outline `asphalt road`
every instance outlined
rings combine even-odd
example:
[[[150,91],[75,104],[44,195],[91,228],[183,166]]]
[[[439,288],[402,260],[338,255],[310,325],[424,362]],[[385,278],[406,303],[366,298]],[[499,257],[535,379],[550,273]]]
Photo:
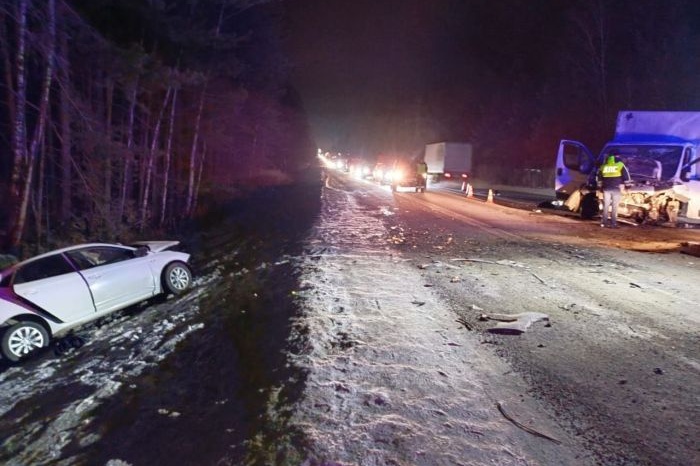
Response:
[[[700,276],[699,259],[679,253],[682,243],[700,241],[697,230],[624,225],[618,230],[601,229],[596,222],[549,214],[526,202],[518,210],[444,190],[430,189],[424,194],[408,192],[394,194],[395,214],[386,221],[402,231],[402,240],[395,246],[406,255],[430,264],[450,264],[459,268],[425,267],[425,280],[449,301],[469,331],[482,332],[484,344],[508,361],[512,369],[559,422],[560,428],[576,438],[597,464],[685,465],[698,463],[700,449],[697,420],[700,416],[700,363],[697,355],[700,308],[694,291]],[[483,315],[533,313],[547,313],[550,325],[535,325],[520,336],[492,333],[493,321],[483,319]],[[380,197],[373,201],[371,191],[383,188],[365,184],[367,204],[386,202]],[[344,189],[359,189],[355,182],[340,177],[335,180]]]

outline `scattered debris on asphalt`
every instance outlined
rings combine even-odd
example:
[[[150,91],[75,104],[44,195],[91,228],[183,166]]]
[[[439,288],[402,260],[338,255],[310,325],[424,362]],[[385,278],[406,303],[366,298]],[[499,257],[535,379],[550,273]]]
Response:
[[[527,432],[539,437],[544,438],[553,442],[557,444],[561,444],[560,441],[546,434],[540,432],[536,430],[524,425],[516,420],[512,417],[506,412],[502,402],[497,402],[496,404],[499,411],[505,418],[519,428]]]
[[[686,254],[698,257],[700,257],[700,243],[692,242],[682,242],[680,252]]]
[[[463,325],[466,329],[466,330],[471,331],[473,330],[473,326],[463,317],[459,317],[461,318],[456,319],[456,323],[457,322]]]
[[[534,322],[543,321],[549,322],[549,315],[535,312],[526,312],[512,315],[504,314],[481,314],[480,320],[485,321],[492,320],[499,321],[495,326],[487,329],[490,333],[509,334],[518,335],[524,333]]]

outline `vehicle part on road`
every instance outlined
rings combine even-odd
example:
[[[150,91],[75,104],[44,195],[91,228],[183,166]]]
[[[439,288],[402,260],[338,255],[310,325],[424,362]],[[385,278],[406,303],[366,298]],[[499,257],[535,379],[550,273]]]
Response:
[[[30,321],[22,321],[11,326],[2,334],[2,357],[10,361],[16,362],[27,356],[35,351],[47,346],[49,339],[47,330],[40,324]]]
[[[694,242],[682,242],[680,252],[686,254],[698,257],[700,257],[700,243]]]
[[[496,326],[486,329],[491,333],[507,334],[518,335],[523,333],[534,323],[540,321],[549,321],[549,317],[547,314],[535,312],[526,312],[512,315],[504,314],[483,314],[480,316],[480,320],[495,320],[500,322]]]
[[[519,428],[527,432],[539,437],[547,439],[557,444],[561,444],[562,442],[552,437],[537,431],[529,427],[524,425],[513,418],[506,412],[502,402],[497,402],[496,404],[499,411],[505,418]]]

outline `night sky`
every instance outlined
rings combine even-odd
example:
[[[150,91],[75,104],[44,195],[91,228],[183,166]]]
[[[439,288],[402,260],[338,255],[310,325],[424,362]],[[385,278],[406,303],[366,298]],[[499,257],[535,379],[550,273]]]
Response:
[[[396,135],[395,128],[405,121],[408,108],[421,106],[434,91],[457,85],[470,70],[460,42],[460,25],[454,16],[463,17],[467,9],[464,2],[393,1],[296,0],[292,2],[290,50],[295,63],[295,80],[302,93],[319,145],[369,152],[390,148],[405,137],[400,131]]]
[[[380,152],[416,153],[425,143],[440,140],[472,140],[497,153],[522,141],[523,153],[546,164],[560,137],[582,137],[597,142],[610,135],[616,112],[622,109],[690,110],[700,105],[698,89],[700,38],[696,28],[700,2],[640,0],[559,1],[531,0],[291,0],[285,2],[289,23],[288,50],[294,69],[294,85],[300,90],[317,142],[321,147],[373,156]]]

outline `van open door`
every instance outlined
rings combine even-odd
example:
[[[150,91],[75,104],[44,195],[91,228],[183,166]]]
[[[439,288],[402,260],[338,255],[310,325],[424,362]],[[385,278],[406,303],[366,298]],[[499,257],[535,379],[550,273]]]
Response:
[[[570,194],[587,184],[590,175],[595,169],[595,158],[588,148],[583,144],[579,142],[570,140],[561,140],[559,146],[556,163],[555,180],[555,191],[558,199],[567,199]]]

